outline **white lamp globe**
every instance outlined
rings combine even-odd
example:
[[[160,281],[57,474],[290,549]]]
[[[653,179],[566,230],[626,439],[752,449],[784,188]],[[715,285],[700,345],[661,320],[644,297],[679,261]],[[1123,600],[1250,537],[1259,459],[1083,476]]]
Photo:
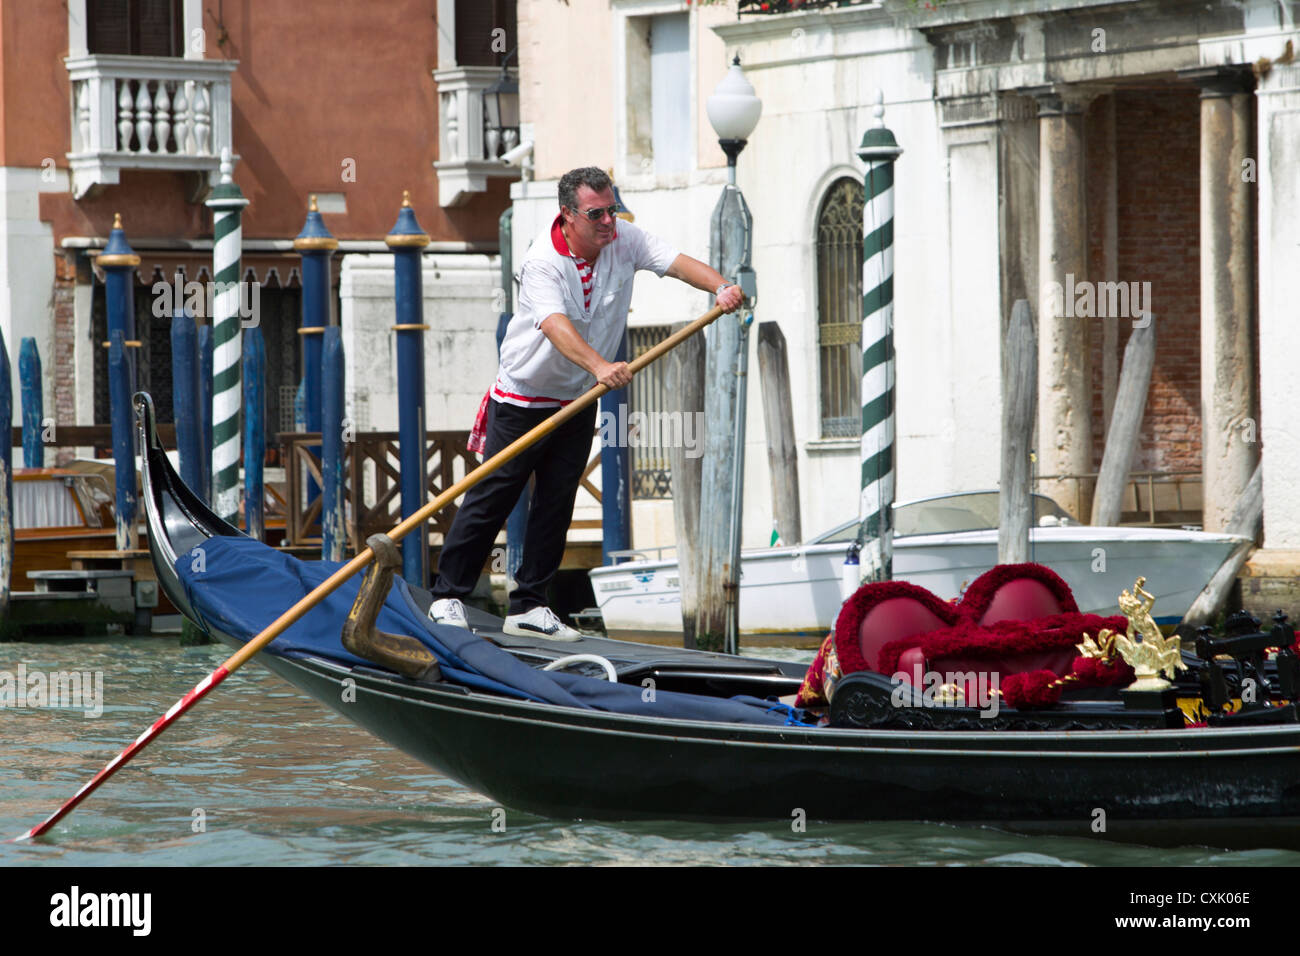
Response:
[[[706,110],[711,124],[720,140],[746,141],[756,126],[761,114],[762,104],[753,87],[744,76],[737,55],[726,75],[706,101]]]

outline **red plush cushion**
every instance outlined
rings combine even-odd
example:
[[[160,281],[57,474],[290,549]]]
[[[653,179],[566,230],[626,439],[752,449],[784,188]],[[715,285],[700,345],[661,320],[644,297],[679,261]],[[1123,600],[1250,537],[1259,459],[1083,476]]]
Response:
[[[987,625],[1005,620],[1030,620],[1062,613],[1064,609],[1056,595],[1040,581],[1032,578],[1019,578],[1002,585],[993,596],[986,610],[979,620],[980,625]]]
[[[865,670],[879,670],[879,651],[885,644],[915,635],[950,626],[960,620],[960,614],[954,606],[938,598],[926,589],[904,582],[866,583],[845,602],[837,619],[834,632],[836,649],[842,672],[848,674]]]
[[[1048,567],[1032,563],[997,565],[977,578],[967,589],[959,606],[968,618],[986,625],[1002,620],[1026,620],[1068,612],[1077,612],[1078,608],[1068,584]],[[1053,598],[1056,606],[1048,610]]]

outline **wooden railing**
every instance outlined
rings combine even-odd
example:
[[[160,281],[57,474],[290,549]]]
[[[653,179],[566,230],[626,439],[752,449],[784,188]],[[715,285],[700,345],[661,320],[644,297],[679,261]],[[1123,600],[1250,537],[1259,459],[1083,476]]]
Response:
[[[359,432],[353,441],[344,443],[344,478],[345,522],[349,550],[356,551],[370,534],[386,532],[400,522],[400,449],[398,432]],[[294,547],[320,544],[320,494],[307,501],[307,484],[309,477],[320,487],[319,433],[288,432],[278,436],[285,468],[286,539]],[[466,448],[468,431],[440,431],[426,434],[426,500],[436,497],[478,466],[480,460]],[[444,536],[449,531],[459,505],[453,502],[433,515],[428,524],[429,534]],[[598,452],[585,467],[578,490],[587,492],[599,503],[602,495],[589,478],[601,460]],[[602,523],[597,519],[574,519],[570,529],[599,529]]]
[[[73,447],[92,447],[104,457],[111,456],[112,450],[112,436],[111,425],[93,425],[87,426],[65,425],[55,425],[50,441],[42,441],[46,448]],[[175,448],[175,425],[170,423],[158,423],[157,428],[159,438],[165,448]],[[14,448],[22,448],[22,428],[18,426],[11,426],[11,443]],[[20,466],[21,454],[15,456],[15,467]],[[48,459],[46,463],[47,467],[53,466],[53,459]]]
[[[1172,527],[1200,524],[1202,516],[1202,475],[1198,472],[1133,471],[1129,473],[1125,489],[1120,520],[1121,525]],[[1034,476],[1035,491],[1040,491],[1040,484],[1054,483],[1074,490],[1068,499],[1056,502],[1086,523],[1090,516],[1090,508],[1086,508],[1097,479],[1098,473]]]

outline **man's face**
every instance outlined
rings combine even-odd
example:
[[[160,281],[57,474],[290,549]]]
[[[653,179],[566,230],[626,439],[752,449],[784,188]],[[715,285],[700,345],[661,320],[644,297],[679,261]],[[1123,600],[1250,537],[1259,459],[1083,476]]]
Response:
[[[572,233],[584,244],[601,249],[616,238],[616,218],[607,210],[616,204],[612,187],[598,192],[585,185],[580,185],[576,193],[578,212],[566,208],[564,212],[566,224]],[[602,210],[599,219],[592,221],[587,214],[591,210]]]

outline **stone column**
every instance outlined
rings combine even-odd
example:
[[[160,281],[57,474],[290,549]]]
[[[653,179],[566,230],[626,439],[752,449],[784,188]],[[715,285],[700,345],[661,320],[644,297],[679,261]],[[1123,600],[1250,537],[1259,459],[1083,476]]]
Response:
[[[1253,214],[1257,187],[1244,172],[1250,150],[1253,107],[1253,77],[1249,67],[1217,67],[1182,72],[1201,86],[1200,155],[1201,420],[1203,467],[1203,525],[1206,531],[1223,531],[1259,460],[1259,422],[1254,351],[1256,320],[1253,280],[1254,258]]]
[[[1075,285],[1087,281],[1087,234],[1083,116],[1086,100],[1054,86],[1027,91],[1039,102],[1039,291],[1038,454],[1037,475],[1085,474],[1093,469],[1091,426],[1092,388],[1089,357],[1089,328],[1093,318],[1074,316]],[[1091,513],[1092,482],[1057,482],[1043,482],[1037,487],[1082,521]]]
[[[1300,165],[1300,65],[1276,65],[1259,79],[1255,95],[1258,161],[1251,189],[1258,189],[1258,322],[1260,377],[1260,414],[1264,511],[1264,547],[1254,553],[1241,578],[1242,606],[1265,618],[1281,607],[1295,619],[1300,618],[1300,430],[1297,426],[1297,411],[1300,407],[1300,377],[1294,373],[1295,356],[1300,355],[1300,332],[1295,297],[1297,251],[1300,247],[1300,181],[1295,174]]]

